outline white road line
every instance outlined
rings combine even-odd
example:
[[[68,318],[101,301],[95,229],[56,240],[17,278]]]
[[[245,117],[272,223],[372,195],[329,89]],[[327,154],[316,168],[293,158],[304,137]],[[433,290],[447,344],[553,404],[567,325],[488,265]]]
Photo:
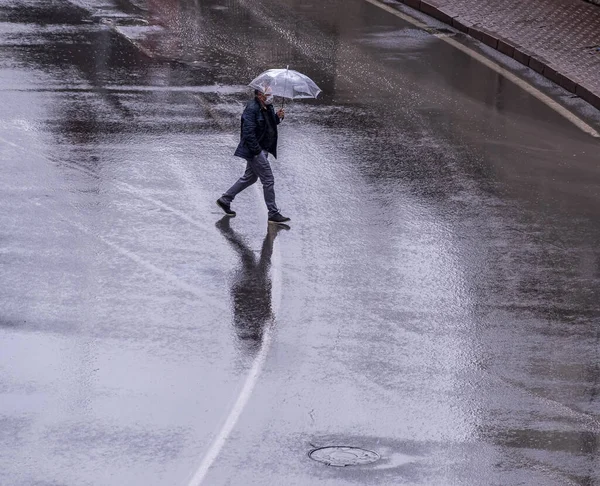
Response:
[[[149,202],[167,211],[198,228],[206,230],[208,225],[203,224],[186,213],[175,208],[153,197],[147,195],[141,190],[130,184],[123,181],[114,180],[114,183],[119,189],[141,199]]]
[[[11,141],[4,138],[5,137],[0,137],[0,141],[4,142],[6,144],[11,146],[15,148],[21,149],[21,146]]]
[[[247,404],[264,366],[272,341],[274,318],[264,330],[261,347],[246,378],[242,389],[234,405],[221,428],[209,447],[198,469],[188,483],[188,486],[201,486],[210,468],[218,456],[240,417]],[[281,285],[281,258],[279,246],[275,245],[271,263],[272,283],[272,305],[273,313],[276,317],[279,310],[282,292]],[[257,193],[262,199],[262,193],[257,184],[253,184]]]
[[[169,205],[151,196],[145,194],[145,191],[138,189],[134,186],[126,182],[113,179],[114,187],[133,196],[151,203],[162,209],[167,211],[187,222],[201,229],[206,230],[208,225],[202,223],[188,214]],[[22,153],[31,155],[55,167],[57,163],[47,156],[41,155],[36,151],[27,149],[20,145],[14,143],[0,136],[0,141],[4,142],[18,149]],[[100,178],[97,174],[86,168],[71,162],[63,162],[65,166],[94,178]]]
[[[535,87],[493,61],[478,53],[469,47],[462,44],[455,39],[441,34],[433,34],[438,38],[465,53],[506,78],[517,85],[536,98],[544,103],[586,133],[596,138],[600,138],[600,133],[590,125],[569,110],[558,103]],[[367,2],[384,10],[421,29],[427,29],[428,26],[416,19],[397,10],[390,6],[380,2],[379,0],[364,0]]]
[[[182,280],[178,276],[156,266],[133,252],[128,250],[100,235],[94,233],[83,225],[69,219],[59,216],[60,221],[72,226],[88,236],[96,238],[115,251],[138,264],[147,270],[158,275],[176,287],[191,294],[200,299],[212,308],[219,309],[222,313],[228,310],[227,306],[217,299],[208,297],[202,288],[188,283]],[[45,207],[43,208],[49,211],[51,210]]]
[[[205,478],[208,471],[220,452],[246,406],[264,366],[271,343],[272,337],[272,325],[269,325],[265,330],[262,344],[260,350],[246,379],[243,387],[237,399],[224,424],[210,446],[199,467],[188,484],[188,486],[200,486]]]

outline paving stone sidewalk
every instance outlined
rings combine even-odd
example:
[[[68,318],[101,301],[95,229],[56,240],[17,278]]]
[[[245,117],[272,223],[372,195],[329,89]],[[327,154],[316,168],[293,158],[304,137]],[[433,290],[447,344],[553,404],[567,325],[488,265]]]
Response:
[[[600,109],[600,6],[580,0],[398,0],[464,32],[526,65]]]

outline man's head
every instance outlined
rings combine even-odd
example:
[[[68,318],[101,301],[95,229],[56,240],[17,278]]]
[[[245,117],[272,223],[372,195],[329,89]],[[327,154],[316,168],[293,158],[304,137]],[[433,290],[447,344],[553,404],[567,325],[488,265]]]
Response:
[[[263,91],[264,90],[255,89],[255,95],[258,100],[262,103],[266,105],[272,104],[273,102],[273,98],[272,91],[270,87],[268,87]]]

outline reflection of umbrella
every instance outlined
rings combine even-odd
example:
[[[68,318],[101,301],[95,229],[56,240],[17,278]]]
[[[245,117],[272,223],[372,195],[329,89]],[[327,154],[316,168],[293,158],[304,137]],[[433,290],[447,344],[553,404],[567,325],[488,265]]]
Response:
[[[310,78],[296,71],[287,69],[271,69],[264,72],[254,79],[248,86],[263,92],[269,92],[275,96],[292,99],[307,98],[316,98],[321,90]]]

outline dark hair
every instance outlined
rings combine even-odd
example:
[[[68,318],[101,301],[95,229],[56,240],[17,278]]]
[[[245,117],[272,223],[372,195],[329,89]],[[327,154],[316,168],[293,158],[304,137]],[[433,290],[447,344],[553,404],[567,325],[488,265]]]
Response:
[[[255,89],[254,92],[255,96],[256,95],[262,94],[262,91],[258,89]]]

